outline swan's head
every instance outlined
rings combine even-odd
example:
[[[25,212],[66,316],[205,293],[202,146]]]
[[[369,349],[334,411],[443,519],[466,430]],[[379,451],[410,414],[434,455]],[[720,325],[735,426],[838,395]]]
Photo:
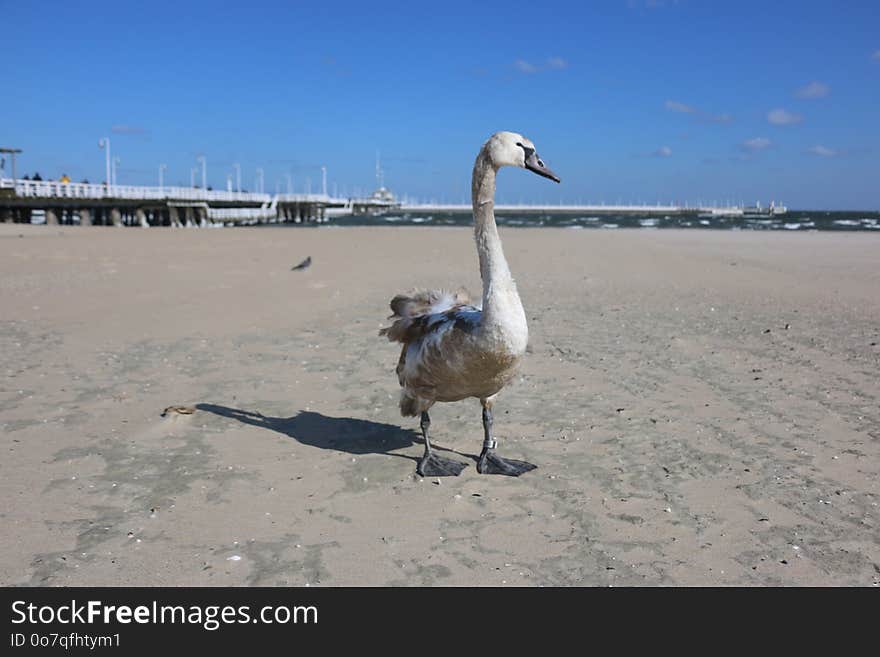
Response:
[[[559,183],[560,179],[549,169],[538,155],[532,141],[519,134],[511,132],[498,132],[491,137],[483,147],[496,170],[504,166],[513,166],[527,169]]]

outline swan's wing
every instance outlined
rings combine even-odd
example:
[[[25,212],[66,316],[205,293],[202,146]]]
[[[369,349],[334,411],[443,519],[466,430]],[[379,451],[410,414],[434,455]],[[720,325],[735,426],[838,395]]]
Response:
[[[393,314],[388,318],[393,320],[392,325],[380,330],[379,335],[386,336],[389,340],[407,344],[415,341],[430,333],[443,332],[450,323],[459,325],[460,329],[468,329],[479,322],[480,309],[472,304],[466,291],[462,290],[454,292],[443,290],[417,292],[411,295],[397,295],[390,303]]]
[[[441,381],[445,378],[442,372],[446,366],[452,366],[455,370],[456,354],[460,354],[460,345],[467,335],[478,329],[482,315],[481,308],[470,305],[461,305],[443,312],[420,316],[409,320],[398,320],[398,322],[409,321],[402,338],[403,346],[396,370],[401,386],[415,389],[424,388],[431,389],[435,384],[438,375]],[[388,330],[393,330],[397,323]]]
[[[391,326],[381,329],[379,334],[403,345],[396,370],[401,386],[407,386],[407,379],[420,380],[418,373],[426,369],[428,354],[440,354],[445,351],[444,344],[474,330],[479,326],[482,314],[481,309],[471,304],[469,295],[463,290],[453,292],[439,290],[420,292],[410,295],[398,295],[390,302],[394,313],[391,317],[394,321]]]
[[[470,295],[463,289],[452,291],[442,289],[438,290],[429,290],[417,291],[408,295],[396,295],[389,304],[393,312],[391,318],[403,318],[440,313],[461,305],[467,305],[471,303]]]

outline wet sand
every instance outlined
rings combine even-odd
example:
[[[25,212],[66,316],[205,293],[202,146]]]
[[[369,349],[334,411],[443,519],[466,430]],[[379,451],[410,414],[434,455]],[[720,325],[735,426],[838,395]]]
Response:
[[[530,320],[530,351],[518,380],[500,396],[494,413],[500,453],[540,466],[520,478],[480,476],[473,465],[483,437],[477,400],[437,405],[432,412],[434,440],[471,464],[458,478],[422,479],[414,474],[422,448],[415,421],[397,414],[396,347],[376,337],[393,295],[415,286],[481,286],[470,229],[401,228],[172,230],[1,225],[0,235],[0,469],[0,585],[518,585],[880,585],[880,234],[504,229],[501,235]],[[160,413],[171,404],[197,408],[193,414]],[[309,255],[309,269],[290,271]]]

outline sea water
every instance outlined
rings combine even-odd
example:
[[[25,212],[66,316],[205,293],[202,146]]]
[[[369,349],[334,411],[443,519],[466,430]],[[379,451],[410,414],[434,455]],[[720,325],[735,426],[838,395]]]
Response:
[[[590,215],[554,214],[550,212],[535,214],[506,214],[502,211],[496,211],[496,221],[499,226],[522,227],[550,227],[603,229],[607,230],[633,228],[652,230],[672,228],[739,230],[824,231],[880,231],[880,212],[854,211],[792,211],[772,217],[706,216],[695,214],[643,215],[635,213]],[[325,225],[347,226],[410,225],[433,226],[463,226],[472,224],[472,216],[468,213],[415,213],[391,211],[380,216],[356,215],[333,217]]]

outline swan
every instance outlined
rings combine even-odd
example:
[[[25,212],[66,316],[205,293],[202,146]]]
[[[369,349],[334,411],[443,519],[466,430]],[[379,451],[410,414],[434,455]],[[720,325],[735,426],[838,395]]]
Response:
[[[496,173],[503,166],[524,168],[559,183],[559,179],[538,156],[533,142],[514,132],[497,132],[486,141],[476,159],[471,180],[475,238],[482,282],[482,304],[475,305],[465,291],[431,290],[397,295],[390,301],[392,325],[380,330],[380,335],[403,345],[396,370],[401,387],[400,410],[404,417],[420,416],[420,427],[426,448],[416,470],[421,476],[456,476],[467,466],[462,462],[440,456],[432,449],[429,438],[430,419],[428,411],[436,402],[453,402],[474,396],[481,402],[484,439],[477,465],[478,473],[518,476],[535,468],[533,464],[500,457],[496,452],[497,442],[493,435],[492,406],[499,391],[511,381],[526,350],[528,331],[525,313],[503,251],[494,216]]]

